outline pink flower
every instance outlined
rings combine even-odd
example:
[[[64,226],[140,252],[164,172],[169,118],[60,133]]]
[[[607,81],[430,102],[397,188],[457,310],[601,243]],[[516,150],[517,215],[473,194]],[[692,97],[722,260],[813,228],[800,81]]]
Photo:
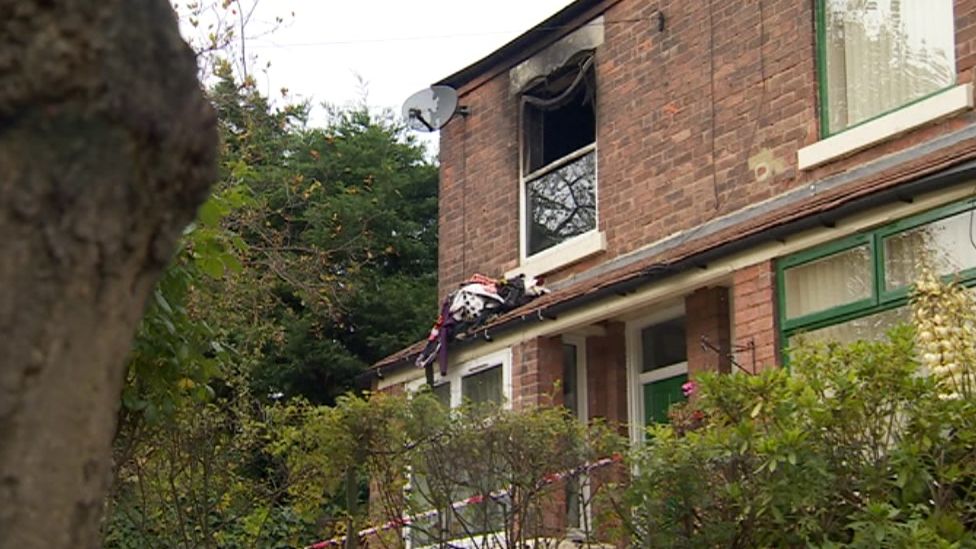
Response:
[[[685,397],[687,398],[694,394],[697,390],[697,384],[693,381],[688,381],[681,386],[682,391]]]

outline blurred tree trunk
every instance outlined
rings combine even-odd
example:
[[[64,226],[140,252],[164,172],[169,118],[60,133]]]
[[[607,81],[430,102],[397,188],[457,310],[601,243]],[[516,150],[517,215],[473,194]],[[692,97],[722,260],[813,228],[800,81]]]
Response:
[[[99,521],[111,471],[110,452],[124,371],[124,360],[147,299],[184,226],[191,220],[215,176],[216,140],[215,118],[199,87],[194,56],[179,36],[176,19],[166,0],[0,0],[0,548],[99,547]]]

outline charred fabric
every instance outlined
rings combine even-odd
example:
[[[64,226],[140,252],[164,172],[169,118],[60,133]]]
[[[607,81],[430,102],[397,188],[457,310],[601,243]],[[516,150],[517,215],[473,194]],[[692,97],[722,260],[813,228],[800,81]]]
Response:
[[[522,306],[539,296],[550,292],[542,286],[540,280],[522,275],[510,278],[491,278],[478,273],[460,284],[458,289],[448,295],[441,305],[440,313],[429,334],[426,345],[415,361],[416,366],[425,368],[428,383],[433,385],[434,380],[432,363],[437,356],[441,375],[447,375],[448,362],[447,348],[450,341],[463,339],[471,335],[480,327],[496,316]]]

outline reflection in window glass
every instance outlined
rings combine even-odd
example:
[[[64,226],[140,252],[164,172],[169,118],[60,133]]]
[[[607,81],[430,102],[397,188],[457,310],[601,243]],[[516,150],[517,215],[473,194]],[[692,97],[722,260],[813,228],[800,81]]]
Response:
[[[642,357],[642,372],[647,372],[687,361],[687,350],[685,324],[685,317],[680,317],[644,328],[641,333]]]
[[[446,382],[435,386],[433,389],[433,394],[438,401],[445,407],[451,407],[451,386],[450,382]]]
[[[685,317],[681,317],[649,326],[641,331],[641,372],[648,372],[683,362],[688,360],[688,348],[685,339]]]
[[[874,341],[882,339],[887,331],[899,323],[909,321],[911,317],[911,311],[909,307],[904,306],[859,318],[837,324],[797,334],[790,338],[788,344],[791,345],[799,341],[810,343],[823,343],[832,342],[844,344],[851,343],[859,340]]]
[[[462,396],[464,400],[476,404],[490,402],[501,404],[503,399],[502,380],[502,366],[498,365],[479,372],[462,378]]]
[[[933,266],[941,276],[976,267],[976,248],[971,239],[971,221],[972,211],[968,211],[884,238],[885,269],[885,287],[890,290],[908,285],[915,281],[918,267],[925,262]]]
[[[872,297],[872,272],[870,247],[863,245],[787,269],[784,273],[784,278],[786,301],[786,316],[791,319]]]
[[[832,133],[892,110],[951,85],[955,80],[953,0],[820,0],[824,3],[825,27],[822,31],[826,56],[824,67],[827,87],[824,94],[829,118],[828,133]]]
[[[528,251],[527,255],[532,255],[576,236],[583,234],[596,228],[596,201],[595,197],[596,175],[595,171],[596,151],[591,151],[561,167],[539,176],[526,184],[527,201]]]

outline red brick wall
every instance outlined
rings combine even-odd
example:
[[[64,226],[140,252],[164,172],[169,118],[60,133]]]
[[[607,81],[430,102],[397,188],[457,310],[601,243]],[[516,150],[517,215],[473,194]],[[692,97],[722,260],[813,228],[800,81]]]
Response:
[[[913,132],[850,157],[804,173],[796,168],[796,150],[819,140],[813,0],[772,0],[714,3],[710,13],[706,2],[621,0],[605,12],[605,41],[596,56],[599,184],[598,199],[599,225],[609,240],[607,252],[548,277],[555,280],[639,248],[668,235],[806,184],[974,122],[970,113]],[[440,291],[441,296],[472,272],[499,274],[518,265],[518,111],[516,98],[509,93],[507,69],[484,83],[462,91],[460,103],[470,108],[470,115],[453,119],[441,133]],[[976,0],[956,0],[957,69],[959,82],[972,82],[976,53]],[[659,33],[654,15],[659,8],[666,16],[666,29]]]
[[[775,311],[775,269],[772,261],[765,261],[736,271],[733,276],[733,305],[732,322],[735,327],[734,342],[737,346],[735,356],[739,365],[750,370],[754,365],[758,369],[779,364],[778,339]],[[742,348],[751,344],[756,351]]]
[[[518,409],[536,405],[562,404],[562,393],[557,388],[556,382],[562,378],[563,368],[562,342],[560,337],[540,337],[513,346],[513,371],[512,375],[513,391],[513,408]]]
[[[699,288],[685,298],[687,349],[687,354],[689,373],[693,375],[699,372],[719,372],[726,373],[730,371],[730,335],[729,290],[724,287]],[[703,347],[702,337],[719,350]]]
[[[468,117],[457,116],[442,130],[441,143],[439,254],[440,297],[455,288],[458,283],[477,271],[495,277],[518,265],[518,186],[519,176],[517,119],[518,101],[509,95],[507,78],[495,78],[460,100],[472,112]]]
[[[590,418],[603,418],[611,421],[623,423],[627,421],[626,354],[624,323],[610,321],[606,326],[606,335],[591,336],[586,339],[587,383],[587,406]],[[561,380],[563,372],[563,356],[562,341],[559,336],[536,338],[513,346],[513,407],[517,409],[535,405],[562,405],[562,392],[557,389],[556,382]]]
[[[586,341],[587,377],[587,407],[590,418],[602,418],[612,422],[626,423],[628,415],[627,402],[625,325],[620,322],[607,322],[605,325],[606,335],[588,337]]]

